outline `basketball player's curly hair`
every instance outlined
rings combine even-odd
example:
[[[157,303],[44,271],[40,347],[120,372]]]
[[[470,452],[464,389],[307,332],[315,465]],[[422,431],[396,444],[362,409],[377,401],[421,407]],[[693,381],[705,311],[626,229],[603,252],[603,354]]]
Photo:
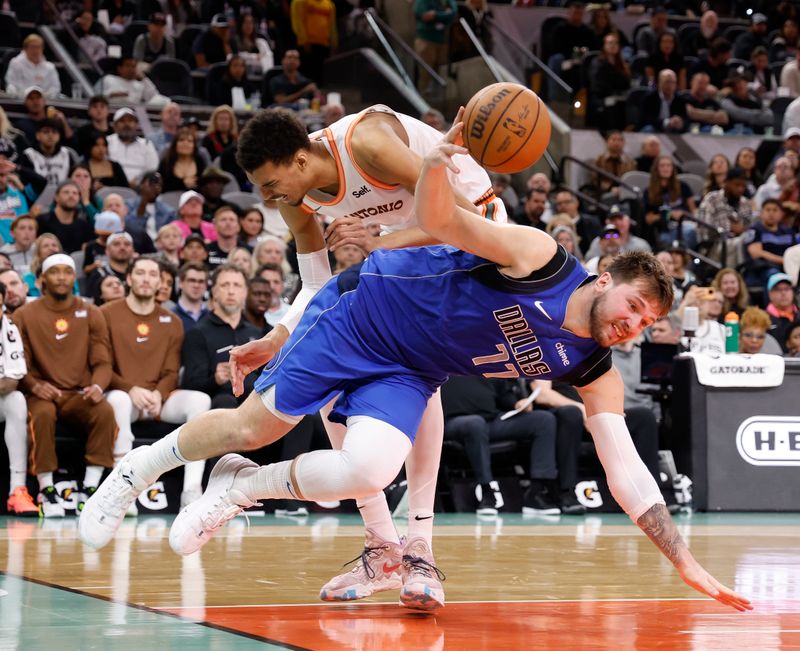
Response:
[[[237,163],[247,172],[251,172],[268,162],[277,165],[288,164],[299,149],[309,149],[310,143],[305,125],[297,118],[293,112],[285,109],[263,109],[250,119],[240,134],[236,156]]]
[[[618,254],[606,269],[616,284],[626,283],[631,284],[639,282],[643,289],[644,296],[649,300],[653,300],[661,307],[660,316],[668,315],[674,300],[674,287],[672,278],[666,271],[661,263],[650,252],[636,251]]]

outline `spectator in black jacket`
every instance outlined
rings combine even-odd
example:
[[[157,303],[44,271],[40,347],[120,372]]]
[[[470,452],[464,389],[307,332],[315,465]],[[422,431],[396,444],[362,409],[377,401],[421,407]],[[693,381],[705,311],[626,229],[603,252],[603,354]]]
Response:
[[[561,513],[551,485],[557,476],[556,459],[556,418],[551,412],[533,409],[513,394],[513,386],[506,381],[476,377],[453,377],[441,388],[445,420],[445,438],[458,440],[463,444],[477,481],[476,496],[478,501],[477,512],[485,515],[496,514],[503,501],[496,498],[495,493],[499,493],[499,487],[492,475],[489,445],[491,441],[508,440],[531,441],[530,462],[531,485],[525,495],[523,512],[544,515]],[[520,407],[522,412],[505,420],[501,419],[502,413]]]
[[[195,327],[186,332],[182,353],[182,361],[184,368],[182,388],[203,391],[212,398],[212,408],[235,408],[252,390],[260,371],[255,371],[245,378],[245,391],[238,399],[232,394],[229,358],[230,349],[261,337],[261,331],[244,319],[243,312],[247,295],[247,279],[241,270],[227,263],[217,268],[212,276],[211,290],[214,308],[212,312],[198,321]]]
[[[751,19],[751,28],[738,36],[733,46],[734,56],[739,59],[748,60],[754,48],[759,46],[764,47],[768,46],[767,35],[768,28],[767,21],[767,17],[761,13],[754,13]]]
[[[235,55],[228,59],[226,72],[218,83],[210,86],[208,99],[211,106],[229,105],[233,105],[233,101],[232,96],[234,88],[241,88],[245,98],[250,97],[255,89],[254,84],[248,80],[247,75],[246,63],[242,57]]]
[[[640,131],[651,132],[682,133],[686,130],[687,122],[686,103],[684,99],[677,95],[677,76],[672,70],[666,69],[660,72],[658,78],[658,87],[645,97],[642,103]]]
[[[728,76],[728,68],[727,64],[732,55],[732,47],[729,41],[720,37],[712,42],[706,57],[698,60],[689,68],[688,75],[690,80],[697,72],[704,72],[709,75],[711,85],[710,92],[715,93],[723,87],[724,83]]]

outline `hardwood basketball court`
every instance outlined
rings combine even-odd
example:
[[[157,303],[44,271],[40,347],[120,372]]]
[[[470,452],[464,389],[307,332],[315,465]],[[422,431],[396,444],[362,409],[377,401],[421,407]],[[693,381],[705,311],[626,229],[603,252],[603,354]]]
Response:
[[[646,537],[625,516],[550,517],[500,516],[491,520],[463,514],[437,516],[434,548],[439,566],[446,574],[447,607],[429,616],[399,607],[396,593],[384,593],[361,603],[329,604],[317,601],[318,590],[345,561],[358,555],[363,539],[358,520],[352,516],[312,516],[302,519],[252,516],[249,531],[243,517],[238,517],[198,554],[181,559],[169,549],[167,539],[171,516],[126,519],[115,541],[99,552],[84,547],[77,538],[76,519],[37,521],[0,517],[0,649],[138,649],[326,649],[337,650],[452,649],[460,651],[508,649],[746,649],[753,651],[800,648],[800,515],[736,514],[678,516],[679,527],[695,555],[718,579],[754,600],[754,612],[739,614],[690,590]]]

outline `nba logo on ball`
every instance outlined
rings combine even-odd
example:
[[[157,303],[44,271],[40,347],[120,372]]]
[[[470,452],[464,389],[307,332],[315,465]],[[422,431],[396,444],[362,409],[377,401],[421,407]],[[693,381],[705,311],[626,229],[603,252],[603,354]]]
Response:
[[[516,173],[534,164],[543,154],[549,143],[551,127],[548,111],[541,99],[531,90],[518,84],[508,83],[497,83],[483,89],[474,95],[465,108],[463,135],[465,146],[476,161],[488,170],[505,173]]]

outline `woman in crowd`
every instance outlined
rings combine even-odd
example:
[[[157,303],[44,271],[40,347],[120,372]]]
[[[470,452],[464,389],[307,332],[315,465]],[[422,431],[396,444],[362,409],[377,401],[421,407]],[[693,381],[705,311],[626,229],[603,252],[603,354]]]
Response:
[[[712,191],[722,189],[728,172],[730,167],[730,164],[726,156],[722,154],[715,154],[709,163],[705,179],[705,184],[703,190],[703,195],[707,194]]]
[[[665,31],[658,38],[656,49],[648,59],[645,69],[646,78],[649,85],[654,85],[660,72],[665,69],[672,70],[677,75],[678,90],[685,90],[687,86],[687,71],[684,59],[678,50],[676,37],[673,31]]]
[[[102,201],[95,194],[94,181],[88,165],[82,164],[77,164],[71,169],[69,178],[77,184],[80,190],[81,204],[81,210],[90,224],[94,224],[94,218],[102,209]]]
[[[227,62],[227,68],[219,83],[210,85],[208,101],[212,106],[223,105],[233,105],[232,94],[233,88],[241,88],[245,98],[249,98],[256,89],[255,85],[247,79],[247,69],[244,59],[240,56],[234,54]]]
[[[239,218],[240,230],[239,240],[243,244],[252,248],[256,246],[260,238],[265,235],[264,228],[264,217],[261,211],[258,207],[253,207],[244,211]]]
[[[86,161],[88,169],[92,177],[95,191],[101,187],[107,186],[122,187],[129,187],[129,182],[123,169],[119,163],[108,158],[108,145],[106,136],[101,134],[97,136],[93,144],[89,149],[89,155]]]
[[[239,56],[245,61],[248,72],[255,74],[261,74],[266,72],[275,65],[273,53],[266,39],[257,32],[256,20],[252,13],[241,13],[237,22],[235,38]]]
[[[584,262],[582,254],[579,247],[579,237],[573,228],[565,225],[558,225],[553,230],[551,234],[556,241],[563,246],[568,253],[574,256],[583,264]]]
[[[183,191],[196,188],[200,176],[205,168],[205,164],[198,151],[197,141],[193,132],[190,128],[183,127],[178,130],[173,140],[162,158],[158,171],[162,174],[163,184],[162,192]]]
[[[616,32],[611,32],[603,38],[602,49],[592,62],[590,66],[590,78],[591,106],[603,116],[600,126],[604,128],[624,128],[625,116],[624,101],[618,102],[617,106],[621,107],[616,111],[610,111],[605,106],[606,98],[617,96],[621,97],[627,94],[631,86],[631,72],[627,64],[622,57],[619,36]]]
[[[718,308],[716,304],[717,292],[711,288],[705,287],[693,286],[686,291],[684,298],[677,311],[678,316],[682,321],[686,307],[698,307],[698,327],[690,344],[685,338],[681,338],[684,346],[690,345],[690,351],[697,353],[705,353],[713,355],[722,355],[725,351],[725,327],[710,315],[717,313]],[[719,301],[721,307],[721,296]]]
[[[125,297],[125,288],[122,282],[114,275],[109,275],[101,280],[98,291],[98,295],[95,299],[95,305],[99,306],[106,303]]]
[[[756,166],[756,151],[750,147],[743,147],[738,152],[735,160],[734,167],[739,167],[744,171],[747,182],[746,197],[751,199],[755,194],[756,190],[764,181],[762,175]]]
[[[613,34],[617,36],[622,53],[624,58],[629,58],[630,54],[630,43],[626,36],[612,23],[611,14],[607,5],[596,4],[590,14],[589,26],[594,33],[596,41],[594,49],[602,51],[606,35]]]
[[[767,353],[772,354],[783,354],[780,346],[768,332],[772,324],[769,314],[760,308],[751,306],[744,311],[740,320],[740,329],[739,352],[747,354]]]
[[[48,257],[53,254],[64,252],[58,237],[51,233],[44,233],[38,236],[34,244],[35,252],[31,262],[31,270],[23,275],[22,279],[29,287],[28,295],[32,297],[39,297],[41,294],[39,283],[39,276],[43,262]],[[79,290],[77,279],[76,279],[73,289],[73,294],[79,295]]]
[[[15,128],[10,122],[4,109],[0,106],[0,147],[5,153],[6,159],[16,162],[20,153],[24,152],[30,145],[23,132]]]
[[[180,251],[183,245],[183,235],[179,227],[172,223],[170,223],[161,227],[158,232],[155,244],[159,252],[159,256],[162,261],[178,266],[181,264],[180,256]]]
[[[648,188],[644,196],[645,221],[647,225],[646,238],[653,246],[668,246],[676,239],[682,239],[690,249],[696,247],[696,229],[694,223],[682,219],[695,213],[697,206],[691,190],[688,185],[678,179],[676,167],[670,156],[662,155],[657,157],[651,169]]]
[[[177,271],[174,265],[162,261],[159,263],[161,280],[161,284],[155,298],[156,303],[165,309],[172,311],[175,306],[174,300],[175,298],[175,286]]]
[[[252,276],[252,263],[253,255],[247,247],[237,246],[228,253],[227,262],[242,270],[248,278]]]
[[[238,122],[235,114],[230,105],[223,105],[217,107],[212,113],[209,119],[207,132],[201,143],[202,147],[207,151],[211,161],[220,156],[224,150],[235,144],[238,138]]]
[[[722,320],[727,312],[734,312],[740,316],[749,305],[750,301],[749,293],[745,282],[742,276],[734,268],[722,268],[715,276],[711,284],[716,289],[720,291],[723,297]]]
[[[791,357],[800,357],[800,322],[796,322],[790,326],[787,335],[785,344],[786,352],[787,350],[786,356]]]

